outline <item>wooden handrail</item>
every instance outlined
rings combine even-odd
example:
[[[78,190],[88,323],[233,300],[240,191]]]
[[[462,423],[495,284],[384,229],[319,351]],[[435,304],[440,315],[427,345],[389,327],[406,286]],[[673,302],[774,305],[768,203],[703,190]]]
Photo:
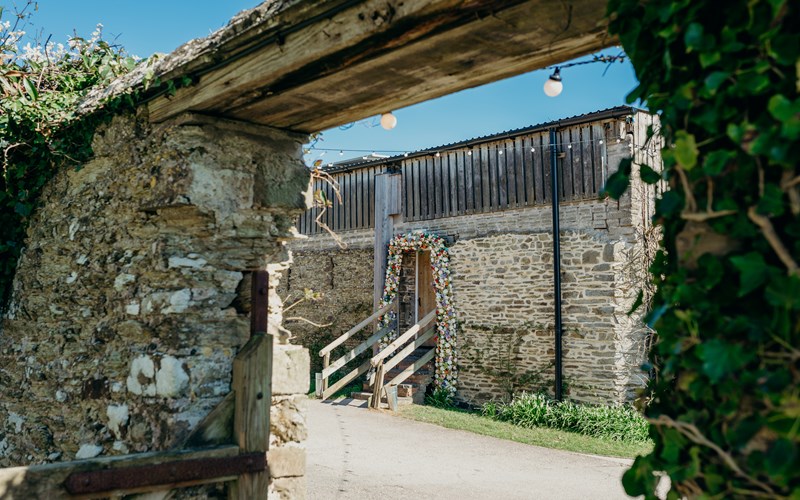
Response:
[[[373,366],[377,366],[382,361],[391,355],[396,350],[408,341],[415,335],[421,331],[421,329],[427,326],[436,319],[436,310],[434,310],[429,313],[418,323],[414,325],[403,334],[388,345],[380,352],[371,358],[370,362]]]
[[[393,325],[388,325],[374,334],[366,340],[332,363],[327,367],[323,369],[322,374],[323,378],[326,379],[333,373],[360,354],[364,352],[379,341],[383,337],[393,330]]]
[[[369,317],[352,328],[322,349],[319,352],[320,357],[324,357],[327,354],[350,338],[365,327],[377,320],[381,316],[390,310],[396,302],[394,301],[384,306],[374,313]]]
[[[384,363],[384,369],[387,373],[408,356],[434,336],[436,332],[436,328],[435,325],[427,331],[412,342],[411,342],[398,352],[390,359]],[[368,380],[370,385],[374,383],[374,373]]]
[[[391,385],[398,385],[405,381],[410,376],[421,368],[430,361],[432,360],[435,355],[435,349],[432,349],[419,359],[414,362],[415,363],[404,370],[383,386],[385,387]]]

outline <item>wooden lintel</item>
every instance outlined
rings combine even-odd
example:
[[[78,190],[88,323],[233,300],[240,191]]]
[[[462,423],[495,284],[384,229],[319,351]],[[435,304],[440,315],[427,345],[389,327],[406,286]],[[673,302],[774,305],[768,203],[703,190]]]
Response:
[[[454,0],[405,0],[401,2],[378,0],[334,2],[330,14],[309,18],[304,25],[292,6],[276,14],[271,26],[288,33],[274,42],[254,48],[229,65],[222,65],[201,75],[195,85],[178,91],[174,96],[158,98],[149,104],[149,117],[157,122],[186,111],[196,111],[303,132],[312,132],[535,69],[595,51],[615,43],[606,33],[605,0],[574,0],[556,4],[546,0],[475,0],[468,3]],[[309,2],[297,2],[297,9]]]

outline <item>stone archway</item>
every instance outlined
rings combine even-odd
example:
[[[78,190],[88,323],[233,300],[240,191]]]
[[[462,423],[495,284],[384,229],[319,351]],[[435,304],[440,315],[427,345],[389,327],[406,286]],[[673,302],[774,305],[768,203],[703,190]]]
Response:
[[[453,303],[449,265],[449,253],[443,238],[420,230],[397,235],[389,242],[387,267],[382,306],[391,303],[397,295],[403,254],[412,251],[430,251],[430,260],[433,279],[431,284],[435,287],[437,326],[434,385],[455,394],[457,379],[457,320]],[[381,349],[398,336],[398,332],[394,331],[381,341]],[[384,326],[394,319],[395,312],[391,312],[384,316],[381,322]]]

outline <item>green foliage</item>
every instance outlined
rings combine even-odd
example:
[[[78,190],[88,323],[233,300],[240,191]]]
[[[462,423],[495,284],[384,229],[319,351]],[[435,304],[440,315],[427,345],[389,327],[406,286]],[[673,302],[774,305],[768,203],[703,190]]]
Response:
[[[556,401],[543,394],[529,393],[522,393],[508,403],[489,402],[483,405],[482,414],[487,417],[526,428],[543,427],[562,430],[594,437],[635,443],[648,441],[648,423],[636,410],[629,406],[599,406],[578,404],[570,401]]]
[[[425,404],[434,407],[444,409],[450,409],[455,407],[453,400],[453,395],[451,391],[439,387],[435,387],[425,397]]]
[[[716,2],[711,0],[609,0],[610,32],[619,38],[636,71],[640,84],[629,96],[630,103],[640,99],[659,116],[665,141],[663,174],[671,189],[657,202],[655,219],[662,224],[664,242],[650,269],[657,289],[649,321],[659,333],[649,359],[656,375],[648,385],[646,415],[652,420],[653,453],[637,459],[623,479],[627,493],[655,498],[656,472],[665,471],[671,478],[670,498],[686,497],[721,498],[745,497],[800,498],[800,324],[800,170],[800,99],[798,95],[800,3],[785,0]],[[607,191],[620,196],[629,180],[630,167],[622,166]],[[695,259],[681,259],[679,252],[693,251]],[[645,183],[656,179],[645,169],[641,176]]]
[[[78,165],[91,156],[91,139],[97,126],[108,114],[77,120],[74,111],[77,103],[94,86],[106,84],[116,77],[131,70],[137,62],[121,49],[103,40],[100,24],[89,40],[78,37],[71,38],[67,47],[53,43],[20,47],[24,32],[23,28],[31,6],[30,2],[20,11],[12,13],[0,9],[0,143],[2,170],[0,180],[0,311],[5,306],[30,217],[38,205],[43,187],[61,167]],[[108,105],[109,112],[130,104],[125,100]],[[14,18],[14,23],[2,20],[3,16]]]

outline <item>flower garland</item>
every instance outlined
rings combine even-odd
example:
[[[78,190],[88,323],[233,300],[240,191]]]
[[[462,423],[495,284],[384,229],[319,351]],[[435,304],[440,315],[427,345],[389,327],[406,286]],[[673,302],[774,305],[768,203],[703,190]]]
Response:
[[[395,236],[389,244],[387,267],[382,306],[391,303],[396,297],[399,284],[403,253],[407,251],[430,251],[434,285],[436,297],[437,328],[434,385],[455,394],[457,375],[456,343],[457,323],[452,300],[452,294],[449,265],[449,254],[443,238],[419,230],[409,233]],[[398,336],[398,331],[393,331],[381,340],[381,349]],[[396,315],[393,311],[383,316],[380,325],[385,326],[395,319]]]

